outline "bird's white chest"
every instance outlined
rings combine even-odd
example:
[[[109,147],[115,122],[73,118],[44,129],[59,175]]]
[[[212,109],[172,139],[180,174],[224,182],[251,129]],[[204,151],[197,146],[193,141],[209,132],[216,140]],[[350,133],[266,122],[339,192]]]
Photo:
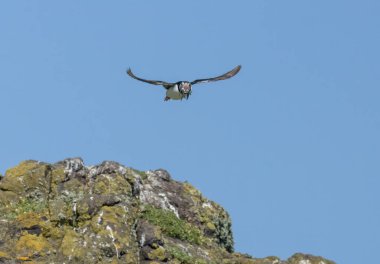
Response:
[[[183,94],[180,93],[178,87],[178,85],[174,85],[174,86],[168,89],[167,88],[166,94],[170,99],[179,100],[183,98]]]

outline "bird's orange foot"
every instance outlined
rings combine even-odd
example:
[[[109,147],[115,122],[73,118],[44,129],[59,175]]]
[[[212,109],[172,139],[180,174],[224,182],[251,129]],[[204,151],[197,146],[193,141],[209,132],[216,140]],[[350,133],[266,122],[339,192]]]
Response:
[[[166,96],[164,99],[164,101],[166,101],[170,100],[170,97]]]

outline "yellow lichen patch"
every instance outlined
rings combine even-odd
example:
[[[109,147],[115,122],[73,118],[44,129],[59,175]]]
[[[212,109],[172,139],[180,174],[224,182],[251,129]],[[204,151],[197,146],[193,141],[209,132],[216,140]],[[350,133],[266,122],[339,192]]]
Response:
[[[85,188],[86,188],[85,186],[79,179],[75,178],[73,179],[71,179],[71,180],[64,183],[64,187],[67,191],[68,193],[68,197],[72,198],[74,197],[78,198],[82,198],[83,197],[85,192],[86,192]]]
[[[111,185],[112,193],[121,194],[130,194],[132,193],[132,189],[131,186],[128,181],[125,180],[124,176],[120,175],[121,174],[117,174],[112,178]]]
[[[16,244],[16,245],[15,249],[18,256],[25,256],[30,257],[36,254],[42,256],[46,255],[46,251],[50,248],[50,246],[48,242],[44,237],[40,236],[32,235],[25,232],[19,239]]]
[[[66,256],[77,257],[81,259],[84,259],[86,251],[85,250],[81,244],[81,239],[79,235],[73,230],[69,228],[66,228],[64,237],[61,244],[60,251]]]
[[[42,233],[44,237],[55,239],[62,239],[62,238],[64,235],[64,231],[61,229],[57,227],[55,227],[49,223],[45,226],[44,225],[43,233]]]
[[[18,259],[16,260],[24,261],[28,261],[31,259],[29,257],[25,257],[21,256],[16,258]]]
[[[138,263],[138,253],[136,249],[135,249],[132,251],[127,252],[125,256],[124,257],[124,262],[122,263],[129,264],[133,264]]]
[[[80,200],[77,205],[76,214],[80,215],[79,216],[77,220],[78,221],[78,225],[80,226],[84,224],[85,224],[86,221],[91,219],[92,218],[90,214],[88,213],[90,208],[88,202],[87,202],[84,200]]]
[[[167,256],[165,248],[162,247],[158,247],[150,252],[148,254],[149,259],[154,260],[158,260],[163,261],[167,259]]]
[[[110,189],[108,183],[108,182],[101,180],[103,181],[98,180],[98,182],[97,180],[94,186],[94,192],[95,194],[99,194],[108,193]]]
[[[189,193],[191,195],[196,197],[201,198],[201,192],[194,187],[189,183],[184,183],[183,185],[185,192]]]
[[[118,263],[117,259],[112,259],[112,260],[111,264],[118,264]]]
[[[48,185],[46,179],[46,171],[48,167],[47,165],[41,164],[35,161],[24,161],[17,166],[6,171],[6,175],[3,180],[1,184],[2,188],[20,194],[26,191],[26,189],[37,188],[42,192],[46,192]]]
[[[206,225],[209,230],[214,231],[216,230],[216,228],[214,224],[215,223],[210,222],[209,221]]]
[[[132,244],[132,239],[130,235],[129,236],[127,232],[124,232],[128,230],[124,230],[119,227],[113,228],[108,225],[102,228],[104,228],[105,229],[99,231],[97,234],[100,238],[100,240],[109,241],[115,240],[116,241],[112,242],[114,248],[119,251],[121,248],[128,247]]]
[[[0,260],[4,259],[2,260],[6,259],[4,260],[9,259],[11,258],[6,252],[0,251]]]
[[[102,175],[96,178],[94,186],[94,194],[100,194],[104,195],[109,194],[131,194],[132,190],[131,185],[126,181],[122,175],[117,174],[115,175]]]
[[[30,228],[33,226],[39,225],[40,227],[43,223],[42,219],[41,221],[41,216],[34,212],[28,212],[21,214],[17,217],[17,221],[20,223],[21,227],[26,228]]]
[[[56,184],[60,182],[63,182],[66,176],[63,168],[58,168],[60,169],[56,169],[52,170],[51,174],[52,176],[52,184]]]
[[[26,212],[28,213],[20,214],[16,219],[22,228],[28,229],[33,227],[38,226],[41,228],[42,233],[44,237],[61,238],[62,238],[63,235],[62,230],[61,231],[58,227],[54,227],[49,221],[45,221],[42,219],[44,215],[39,213],[33,212]]]
[[[6,206],[12,203],[17,203],[17,202],[19,199],[18,195],[13,192],[9,191],[1,191],[0,194],[0,205],[2,205]]]
[[[103,221],[109,224],[113,224],[117,225],[118,224],[122,224],[124,218],[126,214],[125,210],[122,207],[118,206],[114,206],[110,207],[108,206],[104,206],[103,208],[102,206],[103,214]]]
[[[30,174],[32,170],[36,169],[39,165],[38,162],[34,161],[23,161],[18,165],[12,168],[7,170],[5,174],[7,178],[8,177],[17,177],[22,176],[28,174]]]

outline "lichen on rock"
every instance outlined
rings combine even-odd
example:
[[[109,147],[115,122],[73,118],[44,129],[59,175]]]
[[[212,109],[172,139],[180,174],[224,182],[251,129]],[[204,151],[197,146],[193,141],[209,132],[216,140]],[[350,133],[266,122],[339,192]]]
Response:
[[[18,263],[26,261],[30,263],[130,263],[217,264],[221,263],[264,264],[332,264],[333,262],[322,258],[309,255],[296,254],[286,261],[273,257],[259,259],[233,252],[233,238],[231,228],[231,220],[227,212],[219,205],[207,199],[189,183],[183,183],[173,180],[167,170],[141,171],[127,167],[112,161],[106,161],[96,166],[86,166],[81,158],[71,158],[52,164],[35,161],[25,161],[7,171],[4,177],[0,177],[0,263]]]

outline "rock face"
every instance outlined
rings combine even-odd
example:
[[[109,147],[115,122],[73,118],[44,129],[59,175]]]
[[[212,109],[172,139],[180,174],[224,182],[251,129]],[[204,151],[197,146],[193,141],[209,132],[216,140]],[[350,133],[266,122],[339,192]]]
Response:
[[[334,262],[310,255],[296,254],[284,262],[275,256],[259,259],[233,252],[233,239],[231,229],[231,220],[228,214],[222,207],[202,196],[200,192],[188,183],[182,183],[172,180],[168,172],[162,169],[144,172],[123,166],[115,162],[107,161],[99,165],[86,167],[79,157],[52,164],[33,161],[26,161],[7,171],[5,176],[0,178],[0,263],[87,263],[153,263],[194,264],[222,263],[227,264],[333,264]]]

